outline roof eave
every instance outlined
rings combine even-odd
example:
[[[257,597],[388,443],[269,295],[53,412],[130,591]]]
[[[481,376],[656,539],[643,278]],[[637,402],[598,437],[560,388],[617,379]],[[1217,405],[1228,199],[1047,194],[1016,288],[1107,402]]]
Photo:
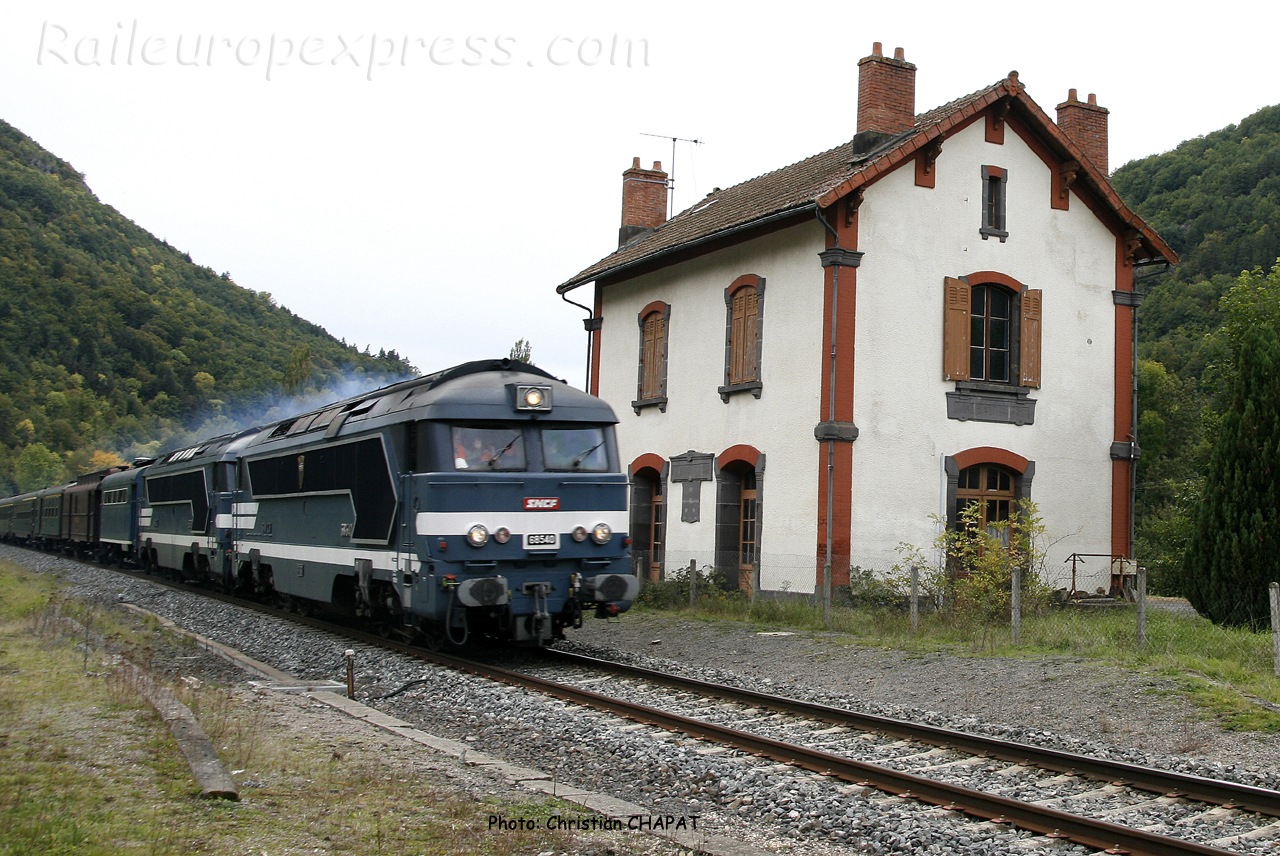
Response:
[[[703,245],[730,238],[735,235],[791,218],[815,209],[815,201],[810,201],[743,222],[660,250],[586,276],[577,277],[557,286],[557,293],[564,294],[578,287],[602,279],[611,278],[635,269],[651,266],[669,256],[687,252]]]

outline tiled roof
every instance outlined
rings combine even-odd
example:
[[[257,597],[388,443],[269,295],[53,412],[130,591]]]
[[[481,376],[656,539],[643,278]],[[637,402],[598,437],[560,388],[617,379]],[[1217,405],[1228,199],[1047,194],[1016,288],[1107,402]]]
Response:
[[[695,204],[580,273],[559,289],[563,291],[613,271],[696,241],[713,238],[743,225],[755,223],[772,216],[813,206],[816,197],[847,178],[852,172],[850,164],[853,158],[852,144],[847,142],[835,148],[728,188],[714,191]]]
[[[852,141],[726,189],[714,191],[689,208],[575,275],[556,289],[562,293],[600,278],[659,261],[661,257],[719,239],[733,232],[836,203],[838,199],[914,157],[919,148],[1003,98],[1011,97],[1025,117],[1066,156],[1084,164],[1087,183],[1124,222],[1138,232],[1153,256],[1177,261],[1171,249],[1121,202],[1107,180],[1027,95],[1015,71],[1010,76],[988,87],[916,116],[913,128],[886,140],[867,154],[856,156]]]

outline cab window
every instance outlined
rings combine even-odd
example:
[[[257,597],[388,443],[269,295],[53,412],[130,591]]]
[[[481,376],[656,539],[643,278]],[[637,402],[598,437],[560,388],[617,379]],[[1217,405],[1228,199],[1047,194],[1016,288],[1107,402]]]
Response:
[[[557,428],[544,426],[541,433],[543,457],[546,471],[604,472],[608,470],[608,454],[605,429],[601,427],[571,427]]]
[[[526,470],[526,459],[521,429],[517,427],[496,425],[476,425],[472,426],[456,425],[451,428],[455,470],[505,471]]]

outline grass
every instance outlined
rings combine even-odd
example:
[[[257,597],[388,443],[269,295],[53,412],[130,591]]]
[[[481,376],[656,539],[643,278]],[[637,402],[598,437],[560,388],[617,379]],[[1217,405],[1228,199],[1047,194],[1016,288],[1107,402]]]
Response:
[[[198,788],[167,728],[100,648],[86,648],[83,633],[53,619],[53,613],[73,612],[98,636],[143,658],[174,642],[159,641],[156,627],[61,599],[51,579],[0,562],[0,820],[0,856],[92,856],[239,853],[282,855],[320,852],[354,854],[517,856],[540,854],[629,854],[650,847],[652,840],[611,833],[547,830],[544,822],[558,812],[571,819],[588,814],[577,806],[517,791],[477,792],[449,780],[440,762],[347,732],[323,735],[285,728],[244,692],[192,680],[173,689],[191,707],[241,787],[241,803],[199,800]],[[539,828],[515,835],[492,832],[487,816],[537,819]]]
[[[822,610],[803,597],[749,600],[740,594],[703,587],[696,610],[687,607],[687,590],[659,601],[661,606],[646,605],[644,595],[633,609],[710,621],[736,621],[763,628],[836,634],[835,644],[881,647],[919,653],[937,652],[978,656],[1081,659],[1154,672],[1173,680],[1208,717],[1233,730],[1280,733],[1280,680],[1274,673],[1271,634],[1218,626],[1203,618],[1151,608],[1147,609],[1147,645],[1137,645],[1135,606],[1097,609],[1051,609],[1023,616],[1020,645],[1012,645],[1008,624],[965,623],[937,613],[920,615],[919,633],[912,635],[907,614],[897,609],[855,609],[833,605],[829,626],[823,622]]]

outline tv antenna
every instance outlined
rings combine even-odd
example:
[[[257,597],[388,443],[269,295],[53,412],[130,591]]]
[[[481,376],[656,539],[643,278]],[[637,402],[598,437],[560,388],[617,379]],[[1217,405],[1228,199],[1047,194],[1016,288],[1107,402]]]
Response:
[[[670,139],[672,144],[672,153],[668,175],[668,186],[672,191],[674,187],[675,165],[676,155],[676,143],[682,141],[697,145],[705,144],[703,140],[682,138],[661,134],[657,134],[641,132],[641,135],[666,139]],[[667,214],[668,218],[672,215],[672,211],[674,194],[669,192],[668,199],[668,210]]]

